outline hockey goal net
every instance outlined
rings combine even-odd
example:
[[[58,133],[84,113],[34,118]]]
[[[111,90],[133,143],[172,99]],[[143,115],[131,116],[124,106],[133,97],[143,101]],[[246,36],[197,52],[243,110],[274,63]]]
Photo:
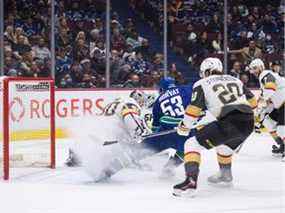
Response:
[[[18,170],[13,168],[23,168],[46,167],[55,168],[55,132],[54,81],[49,78],[23,78],[1,77],[0,80],[0,137],[0,150],[1,176],[6,180],[13,175]]]

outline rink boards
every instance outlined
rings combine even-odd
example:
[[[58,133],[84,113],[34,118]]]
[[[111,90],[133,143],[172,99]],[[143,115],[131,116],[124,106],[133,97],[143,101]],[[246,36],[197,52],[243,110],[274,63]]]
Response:
[[[96,123],[96,117],[101,115],[105,106],[118,97],[127,98],[132,90],[124,89],[99,89],[77,90],[73,89],[67,90],[57,89],[55,95],[55,103],[56,125],[56,138],[68,138],[70,132],[69,127],[70,123],[79,122],[85,118],[93,119]],[[46,102],[44,97],[40,97],[38,93],[30,102],[24,101],[21,107],[23,113],[19,116],[19,106],[15,109],[11,108],[10,117],[10,121],[12,126],[11,131],[11,140],[14,141],[33,140],[40,139],[47,139],[49,136],[49,125],[47,121],[48,120],[49,112],[45,110],[47,102]],[[258,99],[260,93],[259,90],[252,90]],[[153,93],[157,94],[157,90],[145,90],[146,93]],[[12,117],[19,117],[16,121]],[[2,134],[0,134],[0,139],[1,141]],[[3,110],[1,106],[0,111]]]

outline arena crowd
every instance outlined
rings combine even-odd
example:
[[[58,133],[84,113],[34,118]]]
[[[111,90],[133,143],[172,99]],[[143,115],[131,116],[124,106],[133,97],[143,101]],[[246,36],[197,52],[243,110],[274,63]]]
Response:
[[[106,2],[102,0],[87,0],[83,1],[57,0],[55,9],[56,15],[55,49],[56,57],[55,78],[57,87],[64,88],[101,88],[106,86],[106,28],[105,18]],[[284,71],[284,39],[285,5],[284,1],[269,4],[262,0],[257,2],[240,0],[229,0],[227,21],[228,31],[228,47],[227,51],[229,56],[228,73],[238,77],[249,87],[258,87],[258,81],[249,71],[247,67],[250,61],[255,58],[262,58],[266,62],[267,67],[277,72]],[[4,74],[11,76],[44,77],[51,76],[51,52],[50,48],[51,40],[51,6],[49,0],[11,0],[5,1],[4,68]],[[223,1],[213,0],[169,0],[168,7],[168,38],[169,48],[198,70],[200,62],[206,57],[213,56],[223,59]],[[153,51],[152,42],[138,33],[136,20],[121,18],[117,12],[112,9],[110,28],[111,34],[110,69],[111,87],[155,87],[163,73],[163,54],[158,51]],[[141,18],[141,22],[148,23],[157,34],[163,32],[163,1],[157,0],[129,0],[130,9]],[[182,72],[177,69],[175,64],[170,64],[169,69],[169,75],[173,76],[179,84],[186,83],[183,76]],[[196,72],[194,68],[191,72]]]

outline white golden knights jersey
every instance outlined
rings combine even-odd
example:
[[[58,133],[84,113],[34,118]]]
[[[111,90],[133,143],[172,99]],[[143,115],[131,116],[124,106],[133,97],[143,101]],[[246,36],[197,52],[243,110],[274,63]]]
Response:
[[[232,111],[237,110],[246,113],[252,113],[252,108],[255,108],[257,106],[257,102],[254,96],[251,91],[246,88],[240,80],[232,76],[228,75],[212,75],[200,80],[195,83],[193,87],[193,91],[192,95],[191,104],[187,107],[186,112],[186,119],[184,119],[184,123],[193,123],[193,121],[187,121],[191,116],[191,120],[196,120],[200,115],[202,111],[208,110],[212,114],[218,119],[223,117]]]
[[[272,102],[274,106],[274,107],[278,109],[281,105],[285,103],[285,78],[280,76],[276,73],[270,70],[265,70],[260,74],[259,79],[259,81],[262,92],[262,97],[266,100],[270,99]]]
[[[147,132],[146,126],[144,122],[144,118],[142,114],[142,110],[141,108],[134,99],[130,98],[118,98],[106,106],[104,112],[104,116],[112,117],[117,118],[117,122],[114,121],[113,125],[116,126],[116,130],[110,132],[110,134],[114,134],[116,132],[124,131],[127,131],[129,135],[132,138],[139,135],[144,134],[146,130]]]

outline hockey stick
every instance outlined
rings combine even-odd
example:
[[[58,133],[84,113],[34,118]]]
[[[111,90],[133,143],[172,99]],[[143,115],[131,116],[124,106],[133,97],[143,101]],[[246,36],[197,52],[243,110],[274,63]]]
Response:
[[[174,129],[169,130],[163,131],[156,133],[152,133],[141,137],[141,140],[152,138],[165,135],[172,133],[174,133],[178,130]],[[103,146],[110,145],[117,143],[118,143],[120,142],[115,140],[113,141],[105,141],[103,144]]]

